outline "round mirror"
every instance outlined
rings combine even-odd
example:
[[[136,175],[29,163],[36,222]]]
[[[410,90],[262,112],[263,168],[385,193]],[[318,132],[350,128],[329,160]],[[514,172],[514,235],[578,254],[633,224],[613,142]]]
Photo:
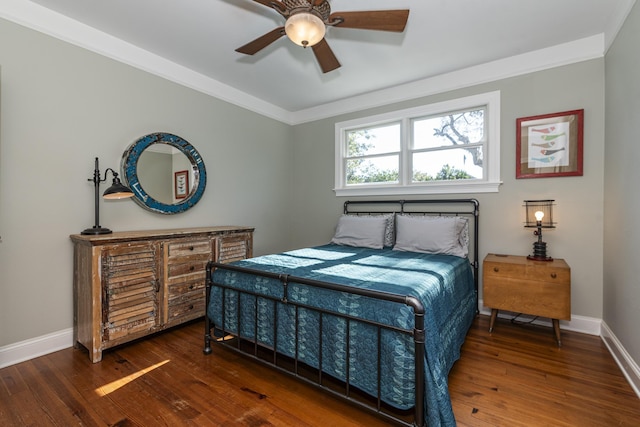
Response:
[[[121,166],[123,178],[134,193],[134,201],[146,209],[163,214],[174,214],[183,212],[195,205],[202,197],[206,184],[206,172],[203,160],[195,148],[189,143],[180,137],[169,133],[152,133],[137,140],[124,152]]]

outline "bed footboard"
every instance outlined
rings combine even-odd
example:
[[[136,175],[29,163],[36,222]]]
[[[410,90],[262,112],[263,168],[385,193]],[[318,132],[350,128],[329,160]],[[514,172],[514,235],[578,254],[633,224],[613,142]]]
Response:
[[[424,318],[425,310],[420,300],[411,296],[402,295],[352,287],[298,277],[256,270],[233,265],[209,262],[207,266],[206,297],[206,307],[210,306],[212,290],[215,289],[222,294],[222,321],[215,325],[208,315],[205,316],[204,354],[212,354],[212,341],[240,352],[262,363],[293,376],[313,386],[318,387],[338,397],[399,424],[425,426],[425,326]],[[349,354],[350,322],[362,323],[377,331],[377,360],[380,361],[382,356],[381,336],[384,330],[410,336],[414,343],[415,403],[411,420],[395,415],[386,408],[382,400],[381,379],[384,374],[378,361],[377,370],[377,393],[369,399],[363,399],[357,388],[353,386],[348,365],[352,359]],[[289,287],[292,283],[330,290],[404,305],[413,309],[414,321],[413,329],[406,329],[360,318],[356,318],[347,314],[292,300],[289,296]],[[317,367],[309,367],[307,362],[301,359],[298,350],[298,343],[301,338],[299,327],[299,314],[301,310],[314,313],[319,319],[322,331],[322,320],[328,316],[339,319],[346,324],[346,377],[337,382],[341,385],[337,386],[334,378],[322,370],[322,350],[318,356],[319,362]],[[271,345],[266,345],[258,336],[257,319],[252,337],[241,333],[239,328],[231,330],[225,328],[225,303],[230,297],[237,307],[247,300],[254,301],[257,297],[264,303],[276,306],[283,305],[295,313],[294,329],[296,346],[293,354],[285,355],[278,351],[278,327],[273,328],[273,335],[270,339]],[[227,284],[214,282],[213,273],[215,269],[221,269],[258,276],[279,281],[281,288],[280,297],[269,296],[246,290],[240,290]],[[317,345],[319,349],[323,349],[323,340],[331,340],[320,331]],[[254,318],[258,318],[259,304],[253,304]]]

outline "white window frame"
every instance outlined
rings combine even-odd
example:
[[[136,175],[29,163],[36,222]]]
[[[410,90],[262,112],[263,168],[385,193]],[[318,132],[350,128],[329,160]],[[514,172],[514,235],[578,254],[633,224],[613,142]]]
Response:
[[[335,192],[337,196],[374,196],[397,195],[477,193],[498,192],[501,183],[500,178],[500,90],[457,99],[341,122],[335,123]],[[406,179],[400,183],[376,183],[352,185],[347,186],[345,173],[346,135],[348,131],[378,126],[393,122],[401,122],[401,150],[400,175],[407,177],[410,160],[410,127],[411,119],[468,109],[477,107],[486,107],[486,136],[483,151],[485,160],[483,179],[469,180],[434,181],[416,183]]]

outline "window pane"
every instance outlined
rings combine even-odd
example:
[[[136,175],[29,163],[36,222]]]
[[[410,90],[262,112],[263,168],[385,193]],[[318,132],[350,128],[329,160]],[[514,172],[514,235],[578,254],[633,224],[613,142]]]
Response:
[[[377,127],[348,131],[346,132],[347,148],[347,157],[382,154],[400,151],[400,123]]]
[[[399,155],[386,156],[364,159],[355,159],[347,160],[346,165],[347,185],[370,183],[376,183],[399,182]]]
[[[447,114],[439,116],[417,119],[413,120],[413,148],[417,149],[441,147],[455,145],[482,142],[484,135],[484,109],[476,109],[466,111]]]
[[[458,148],[417,153],[413,155],[413,182],[421,182],[435,180],[483,179],[482,156],[482,147],[473,147],[466,149]]]

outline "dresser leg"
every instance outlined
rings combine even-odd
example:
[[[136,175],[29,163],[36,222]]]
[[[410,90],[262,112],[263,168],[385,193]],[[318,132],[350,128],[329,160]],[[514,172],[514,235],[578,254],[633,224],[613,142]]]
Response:
[[[490,323],[489,332],[492,333],[494,326],[495,321],[498,313],[498,309],[492,309],[491,314]]]
[[[558,347],[561,347],[561,339],[559,323],[559,319],[552,319],[553,326]]]

